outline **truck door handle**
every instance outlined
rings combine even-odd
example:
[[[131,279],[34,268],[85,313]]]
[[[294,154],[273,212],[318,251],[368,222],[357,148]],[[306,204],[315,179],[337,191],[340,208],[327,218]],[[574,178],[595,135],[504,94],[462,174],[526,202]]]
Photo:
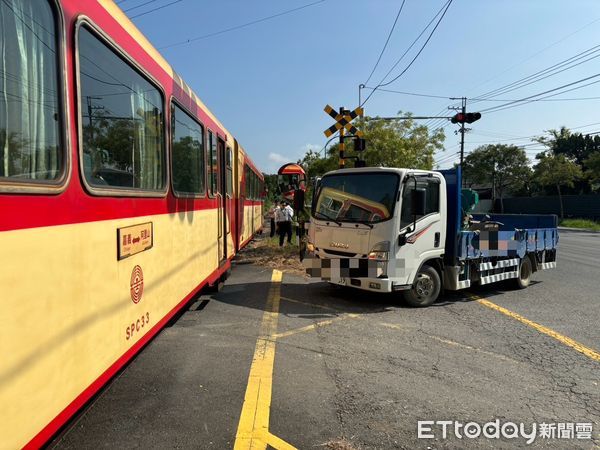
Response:
[[[439,247],[440,243],[440,232],[436,232],[434,236],[434,247]]]

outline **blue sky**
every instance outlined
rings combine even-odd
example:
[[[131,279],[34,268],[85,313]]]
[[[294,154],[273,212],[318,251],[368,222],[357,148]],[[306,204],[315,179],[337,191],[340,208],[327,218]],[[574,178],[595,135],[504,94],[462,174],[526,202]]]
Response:
[[[365,82],[379,56],[402,0],[326,0],[295,12],[230,32],[161,50],[164,56],[242,144],[264,172],[273,173],[283,162],[298,160],[309,147],[320,150],[327,140],[322,132],[333,123],[323,111],[325,104],[355,108],[358,103],[358,84]],[[454,0],[428,45],[406,73],[384,89],[432,95],[474,98],[537,72],[600,44],[600,1],[593,0]],[[132,20],[157,48],[216,32],[311,3],[317,0],[219,0],[184,0]],[[564,125],[573,128],[596,123],[573,131],[595,132],[600,130],[600,98],[590,100],[542,101],[483,115],[466,137],[466,152],[486,143],[530,144],[530,136]],[[390,41],[369,86],[376,85],[442,6],[446,0],[407,0]],[[377,91],[364,106],[367,115],[391,116],[401,110],[420,115],[437,115],[453,101]],[[522,98],[600,73],[600,57],[496,98],[510,100]],[[459,139],[453,132],[458,127],[445,122],[446,150],[435,156],[442,168],[455,162]],[[551,99],[600,97],[599,83],[556,96]],[[127,13],[132,16],[169,3],[174,0],[158,0]],[[402,71],[420,47],[423,38],[390,75],[389,80]],[[504,103],[487,101],[474,104],[468,110],[477,111]],[[148,0],[126,0],[119,5],[125,10],[143,4]],[[540,145],[528,145],[528,155],[533,158]]]

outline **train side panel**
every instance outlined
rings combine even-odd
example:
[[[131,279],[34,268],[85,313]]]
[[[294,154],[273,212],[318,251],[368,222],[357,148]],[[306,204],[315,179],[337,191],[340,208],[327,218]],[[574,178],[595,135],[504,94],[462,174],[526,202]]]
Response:
[[[262,224],[259,199],[251,207],[244,206],[243,164],[252,164],[240,147],[236,165],[236,145],[231,136],[112,1],[56,0],[57,10],[64,19],[65,70],[61,82],[66,91],[67,142],[69,178],[58,195],[11,193],[12,186],[0,186],[0,245],[3,261],[0,277],[0,352],[3,356],[0,366],[0,433],[3,447],[40,447],[161,329],[169,319],[205,284],[214,282],[229,269],[231,259],[244,238],[246,243]],[[174,197],[169,181],[164,193],[157,193],[151,198],[92,195],[82,184],[80,133],[76,125],[82,120],[76,87],[78,70],[74,39],[77,21],[84,17],[96,27],[162,89],[166,160],[170,158],[170,106],[172,97],[205,126],[224,138],[234,153],[232,166],[233,190],[228,208],[227,261],[219,262],[217,201],[208,197],[191,199]],[[128,236],[144,248],[128,252]],[[243,219],[248,209],[248,220]]]

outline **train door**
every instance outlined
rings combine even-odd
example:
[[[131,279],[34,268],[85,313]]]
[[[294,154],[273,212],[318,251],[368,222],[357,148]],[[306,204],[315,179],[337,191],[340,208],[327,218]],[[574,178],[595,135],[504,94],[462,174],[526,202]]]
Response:
[[[217,187],[218,227],[218,248],[219,264],[224,263],[227,258],[227,185],[225,143],[221,138],[218,138],[217,145],[217,162],[218,166]]]
[[[242,219],[240,213],[240,203],[243,193],[243,188],[241,184],[242,175],[240,172],[240,153],[238,141],[234,141],[233,162],[233,181],[234,185],[233,198],[233,204],[232,225],[234,236],[233,235],[235,253],[239,252],[241,235],[240,224]]]
[[[235,246],[235,243],[232,237],[232,231],[235,209],[234,203],[233,172],[233,153],[231,147],[226,146],[225,151],[225,194],[224,198],[225,202],[225,228],[224,232],[225,234],[226,250],[225,255],[228,256],[228,251],[230,254]]]

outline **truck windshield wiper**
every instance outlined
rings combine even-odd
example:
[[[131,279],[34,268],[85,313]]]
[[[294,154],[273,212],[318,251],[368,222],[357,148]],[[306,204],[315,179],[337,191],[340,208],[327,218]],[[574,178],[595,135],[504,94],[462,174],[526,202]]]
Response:
[[[317,214],[323,217],[324,219],[332,221],[340,226],[343,224],[339,221],[325,214],[320,212],[316,212],[315,214],[315,218]]]
[[[356,223],[359,223],[367,226],[372,229],[373,229],[374,225],[371,223],[367,221],[363,220],[357,220]]]
[[[375,226],[368,221],[364,220],[353,219],[355,220],[347,220],[347,222],[354,223],[359,223],[367,226],[371,228],[371,229]]]

